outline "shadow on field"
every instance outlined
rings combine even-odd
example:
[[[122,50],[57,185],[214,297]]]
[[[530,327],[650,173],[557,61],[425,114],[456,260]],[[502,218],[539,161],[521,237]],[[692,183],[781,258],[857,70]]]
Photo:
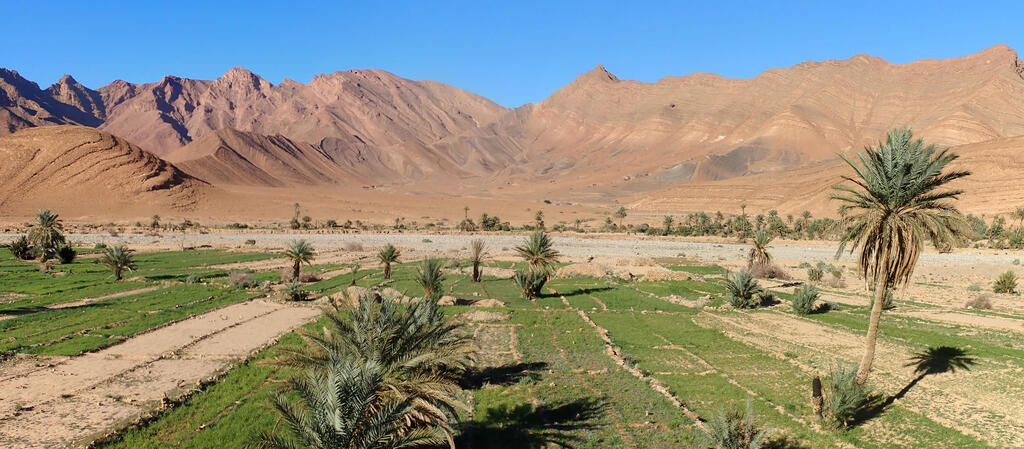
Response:
[[[896,401],[903,398],[914,387],[927,376],[962,370],[968,371],[977,363],[977,359],[971,355],[964,348],[946,346],[930,347],[923,351],[914,354],[904,366],[915,368],[915,376],[908,384],[895,394],[884,398],[876,396],[869,404],[857,417],[855,425],[861,424],[878,416]]]
[[[594,422],[601,419],[607,408],[599,399],[587,398],[564,403],[538,406],[526,403],[516,405],[502,404],[496,407],[480,411],[474,421],[465,423],[461,428],[461,433],[456,440],[456,447],[467,449],[521,449],[545,447],[552,444],[569,449],[585,441],[584,432],[598,427]]]
[[[789,439],[790,438],[784,436],[782,437],[774,438],[761,447],[764,449],[811,449],[810,447],[798,441]]]
[[[493,367],[479,368],[469,371],[465,376],[462,383],[463,389],[478,389],[485,385],[496,385],[505,386],[514,384],[520,382],[523,378],[538,379],[540,371],[546,369],[549,365],[545,362],[532,362],[528,363],[522,363]]]
[[[560,292],[556,294],[552,294],[550,293],[541,295],[542,298],[551,297],[555,297],[564,296],[568,297],[583,294],[592,294],[598,292],[613,290],[616,289],[613,287],[596,287],[592,288],[576,288],[572,290],[568,291]]]

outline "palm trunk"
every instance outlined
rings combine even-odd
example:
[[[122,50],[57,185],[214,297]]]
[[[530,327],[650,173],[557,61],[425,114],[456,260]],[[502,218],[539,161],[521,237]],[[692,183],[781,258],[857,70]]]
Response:
[[[887,270],[883,270],[876,282],[875,293],[872,304],[865,346],[865,353],[859,366],[856,381],[858,385],[865,385],[872,367],[874,357],[876,348],[878,329],[882,312],[884,299],[888,291],[888,284],[889,282]]]
[[[299,280],[301,267],[300,262],[296,261],[293,265],[293,280]]]
[[[481,282],[480,267],[479,269],[480,262],[474,259],[473,264],[473,268],[472,281],[475,282]]]
[[[390,279],[391,277],[391,267],[390,263],[385,263],[383,272],[384,278],[385,279]]]
[[[116,269],[114,270],[115,280],[118,281],[122,280],[122,272],[120,269]]]

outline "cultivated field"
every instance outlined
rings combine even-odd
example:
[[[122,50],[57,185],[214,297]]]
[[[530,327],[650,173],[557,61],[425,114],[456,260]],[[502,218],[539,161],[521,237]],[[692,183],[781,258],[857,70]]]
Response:
[[[87,250],[72,264],[55,266],[54,273],[41,273],[37,263],[14,260],[8,250],[0,248],[0,352],[7,354],[0,368],[0,447],[50,447],[95,441],[99,447],[136,448],[243,448],[258,433],[279,425],[269,402],[297,370],[267,363],[287,348],[304,344],[291,330],[299,326],[320,330],[318,305],[352,285],[393,288],[410,296],[420,295],[414,259],[430,256],[462,259],[446,269],[445,293],[460,299],[456,305],[443,307],[446,314],[464,323],[478,349],[475,365],[463,382],[467,405],[455,425],[458,448],[533,448],[555,443],[578,448],[701,447],[698,427],[721,411],[751,404],[762,424],[771,429],[773,447],[839,448],[1024,447],[1024,309],[1017,295],[992,295],[992,310],[964,309],[964,302],[978,294],[970,284],[989,285],[994,273],[1011,267],[1012,254],[926,254],[913,286],[897,294],[896,307],[885,312],[871,385],[883,401],[848,431],[820,424],[811,408],[811,379],[839,362],[858,363],[868,315],[868,294],[847,265],[845,281],[821,286],[823,299],[836,305],[828,312],[797,316],[789,305],[794,283],[805,281],[799,262],[814,263],[832,254],[834,247],[776,247],[779,263],[796,279],[759,282],[775,291],[779,304],[748,311],[726,306],[723,276],[740,265],[741,245],[624,240],[555,239],[555,247],[570,257],[564,262],[592,261],[637,276],[552,278],[539,299],[524,300],[508,275],[525,264],[507,254],[521,235],[492,238],[482,282],[471,282],[465,257],[470,236],[345,236],[345,242],[362,239],[366,249],[313,240],[324,251],[304,270],[320,278],[305,285],[320,301],[297,303],[281,300],[278,269],[289,264],[259,235],[262,247],[137,253],[137,268],[117,283]],[[963,348],[976,361],[969,369],[919,378],[906,363],[915,352],[940,346]],[[381,242],[394,242],[406,254],[388,282],[373,258]],[[251,270],[256,288],[234,287],[228,276],[231,270]],[[676,280],[644,281],[655,265],[683,274]],[[483,307],[472,303],[484,299],[500,300]]]

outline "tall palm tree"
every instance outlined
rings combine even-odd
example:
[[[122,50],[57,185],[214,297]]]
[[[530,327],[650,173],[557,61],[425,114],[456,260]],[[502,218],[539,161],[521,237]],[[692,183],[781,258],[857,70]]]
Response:
[[[122,245],[107,247],[100,259],[100,263],[110,267],[116,280],[118,281],[122,280],[123,271],[127,270],[131,271],[137,268],[133,255],[133,251]]]
[[[748,254],[748,269],[754,268],[755,266],[766,267],[771,264],[772,258],[768,250],[770,244],[773,239],[772,234],[765,230],[756,230],[754,234],[753,242]]]
[[[614,216],[619,219],[619,226],[621,229],[622,225],[622,220],[627,217],[628,213],[625,207],[621,207],[615,212]]]
[[[416,283],[424,290],[424,298],[433,301],[439,300],[443,293],[443,283],[445,278],[442,272],[442,263],[441,259],[424,259],[421,263],[415,278]]]
[[[391,264],[398,262],[401,252],[389,243],[378,253],[378,261],[384,266],[383,273],[384,279],[391,279]]]
[[[671,233],[674,220],[672,216],[668,215],[670,216],[665,216],[663,222],[665,230],[664,231],[666,235],[670,234]]]
[[[67,242],[62,232],[63,228],[62,222],[58,214],[53,213],[49,210],[40,210],[36,216],[37,222],[28,235],[28,239],[31,244],[37,246],[42,252],[42,256],[44,260],[52,256],[60,246]]]
[[[546,274],[550,273],[561,255],[558,251],[554,249],[550,237],[540,230],[533,232],[527,240],[521,245],[514,248],[515,252],[530,265],[530,269],[540,271]]]
[[[832,198],[841,202],[839,228],[844,230],[837,253],[837,257],[849,246],[851,253],[859,248],[859,265],[864,277],[875,284],[864,355],[856,377],[858,384],[864,384],[870,372],[874,357],[883,302],[889,289],[909,282],[926,240],[930,240],[936,247],[953,246],[970,233],[969,223],[949,201],[958,197],[960,190],[942,190],[950,182],[969,175],[969,171],[946,171],[947,166],[958,158],[956,154],[925,144],[922,139],[914,139],[910,128],[889,130],[886,141],[859,154],[857,162],[842,156],[857,176],[842,176],[856,186],[837,185]]]
[[[299,396],[295,401],[284,395],[277,396],[274,404],[287,430],[282,432],[262,432],[252,446],[259,448],[292,449],[301,447],[319,449],[383,449],[438,446],[445,443],[444,435],[436,425],[424,424],[417,419],[416,397],[393,393],[385,389],[384,368],[377,362],[349,359],[335,361],[329,365],[326,371],[310,370],[304,376],[289,380],[290,389]]]
[[[315,251],[312,245],[303,239],[288,242],[283,255],[292,262],[293,273],[292,274],[294,280],[300,278],[301,266],[303,264],[309,265],[315,256]]]
[[[482,273],[480,266],[486,254],[484,243],[482,239],[476,239],[471,242],[471,256],[473,267],[471,280],[474,282],[481,282],[482,278]]]

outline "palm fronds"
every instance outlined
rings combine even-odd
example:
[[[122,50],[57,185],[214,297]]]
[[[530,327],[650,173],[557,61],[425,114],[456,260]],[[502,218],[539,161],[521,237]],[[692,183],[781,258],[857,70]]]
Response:
[[[384,266],[383,273],[384,279],[391,279],[391,264],[398,262],[401,252],[389,243],[377,255],[379,262]]]
[[[127,270],[130,271],[137,268],[134,260],[133,251],[122,245],[111,247],[106,248],[99,260],[101,264],[108,266],[111,269],[116,280],[120,281],[123,276],[123,271]]]

